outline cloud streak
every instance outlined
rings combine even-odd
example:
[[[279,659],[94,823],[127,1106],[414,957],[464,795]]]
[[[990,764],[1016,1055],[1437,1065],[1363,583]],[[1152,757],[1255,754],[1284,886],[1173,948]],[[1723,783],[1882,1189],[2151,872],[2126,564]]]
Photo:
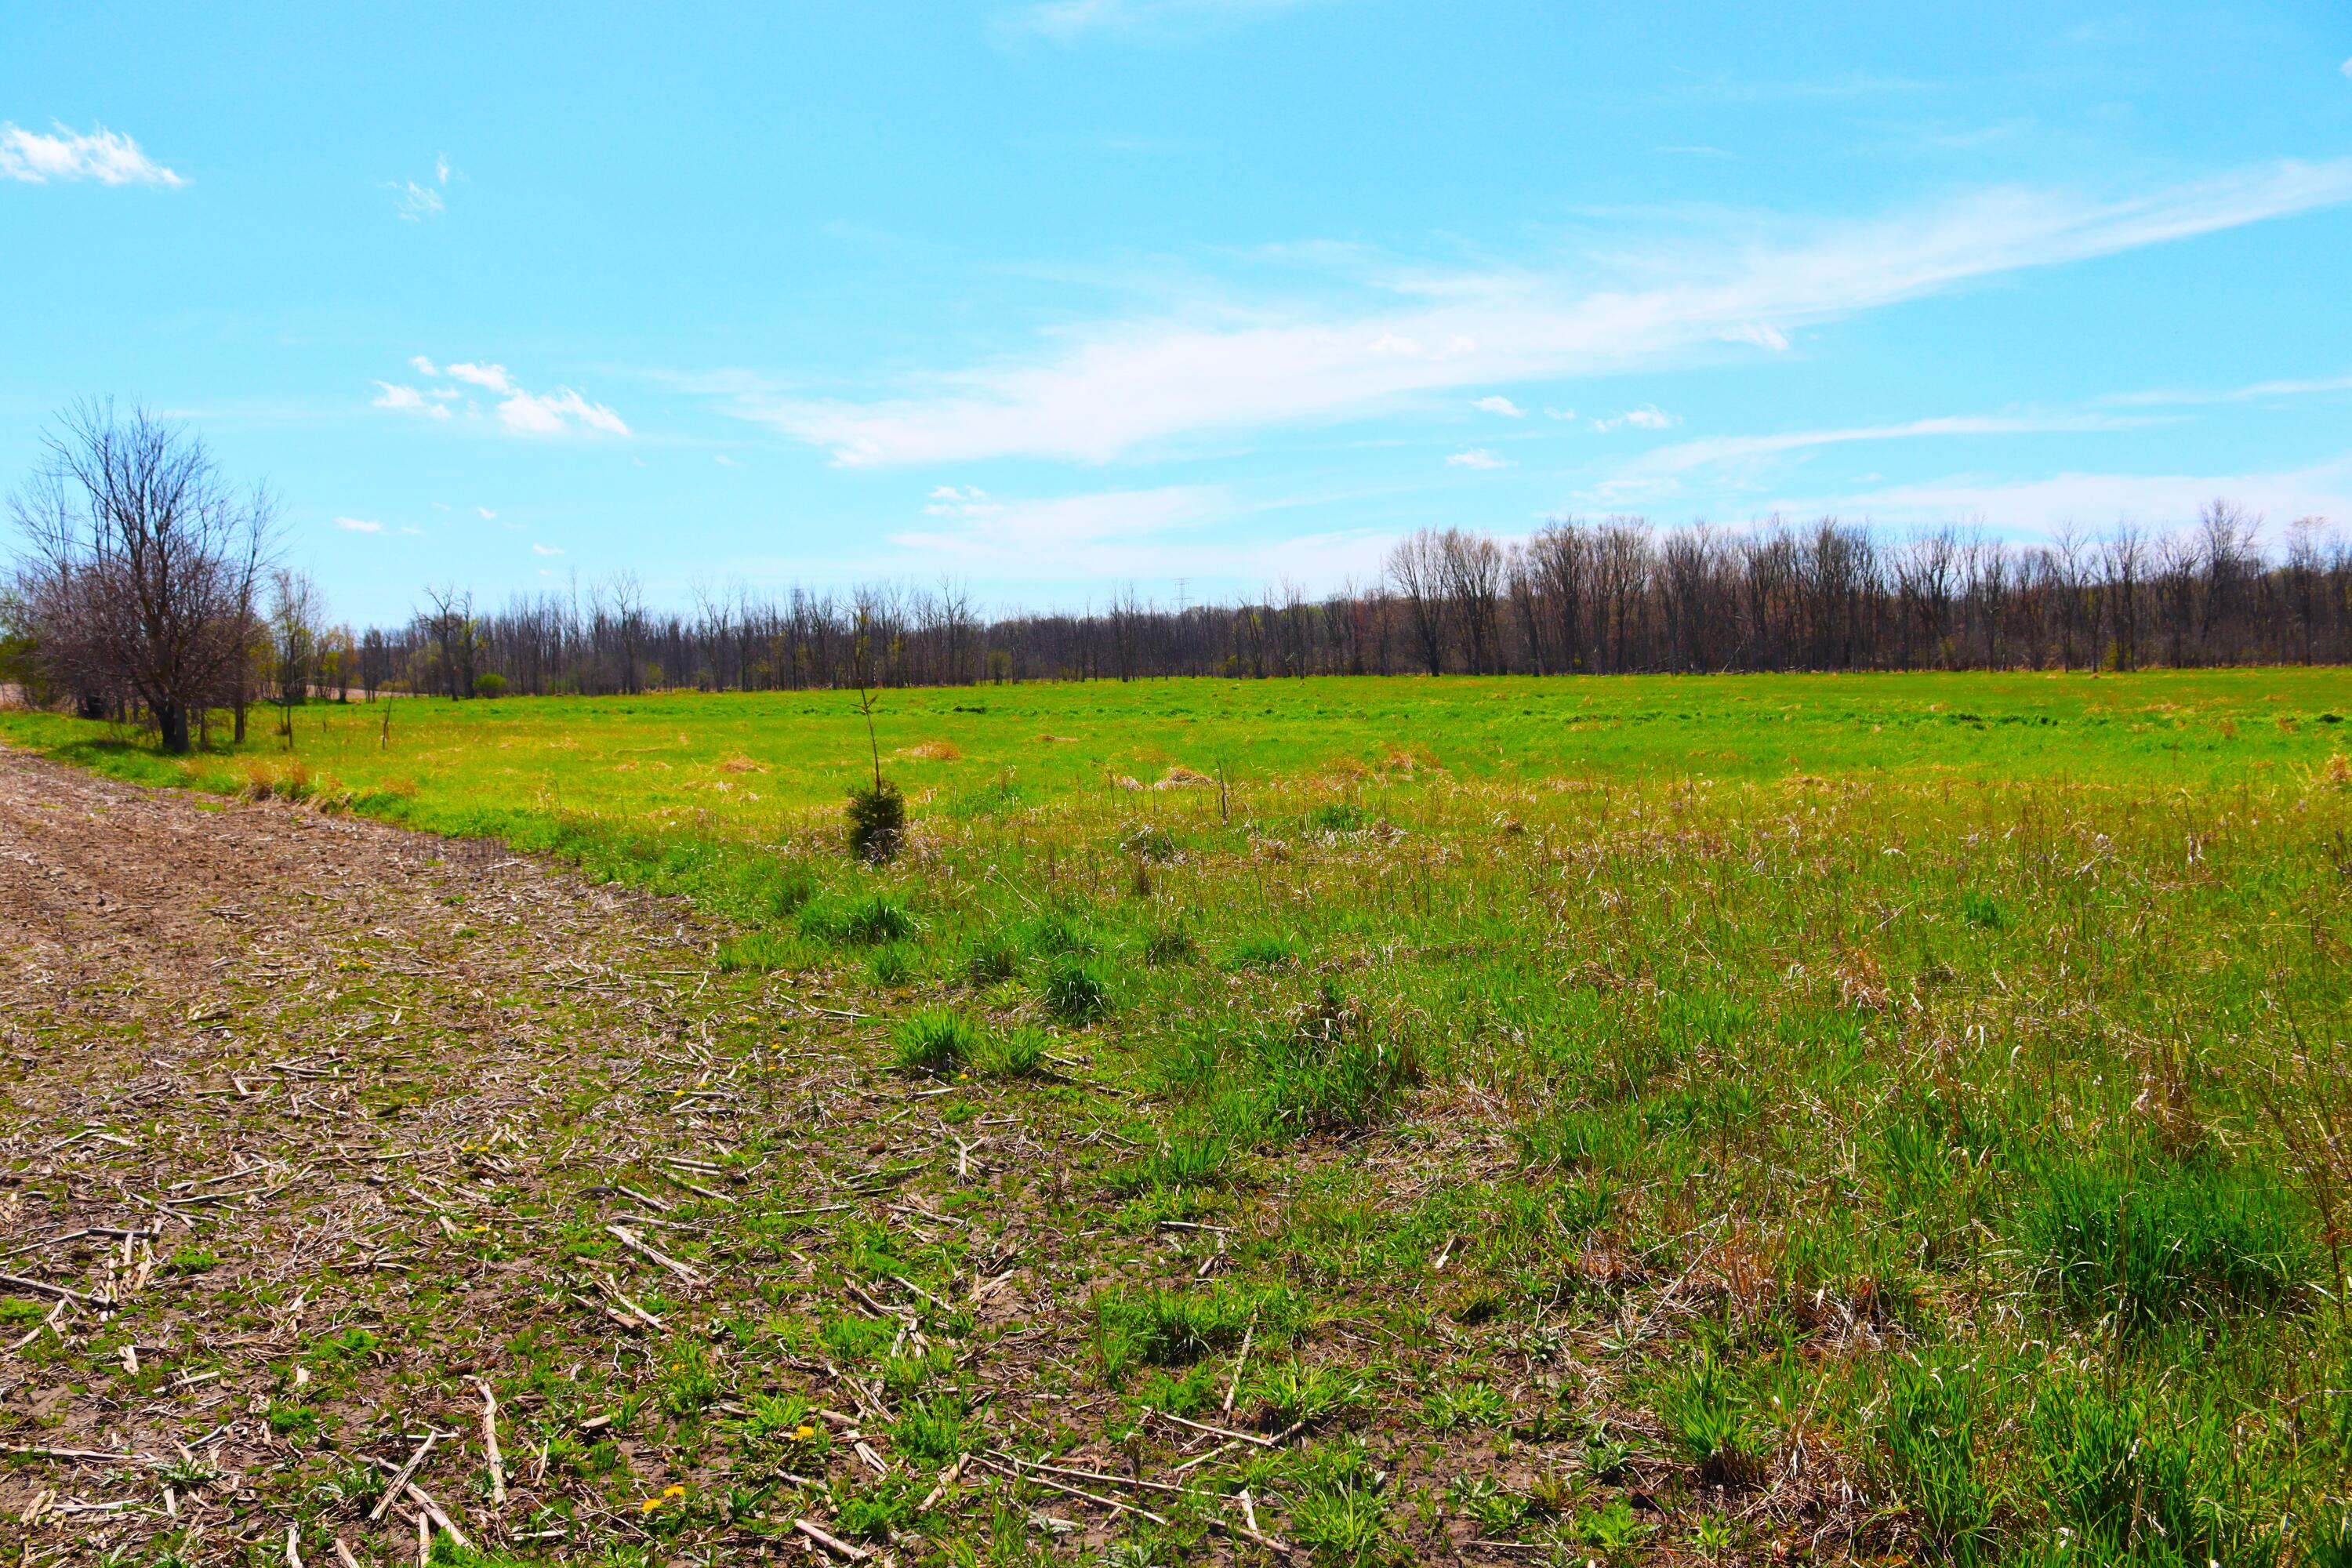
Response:
[[[728,404],[731,411],[829,450],[838,464],[861,467],[1030,456],[1096,463],[1192,437],[1360,416],[1435,393],[1623,372],[1721,348],[1727,338],[1773,351],[1791,329],[1934,294],[2022,269],[2078,261],[2343,203],[2352,197],[2352,160],[2318,163],[2282,163],[2114,201],[2005,187],[1874,221],[1826,223],[1790,241],[1721,247],[1709,256],[1645,265],[1636,276],[1667,280],[1581,287],[1550,274],[1497,274],[1394,291],[1393,308],[1313,319],[1276,309],[1202,322],[1181,315],[1101,322],[1061,334],[1046,351],[1032,356],[922,377],[898,395],[868,401],[808,401],[746,389]]]
[[[187,183],[181,175],[149,157],[131,137],[99,127],[81,134],[54,121],[49,135],[29,131],[0,120],[0,179],[36,184],[88,180],[109,185],[146,184],[178,186]]]
[[[1241,21],[1297,7],[1312,0],[1039,0],[1000,17],[1000,26],[1011,32],[1036,34],[1067,45],[1092,34],[1160,34]]]

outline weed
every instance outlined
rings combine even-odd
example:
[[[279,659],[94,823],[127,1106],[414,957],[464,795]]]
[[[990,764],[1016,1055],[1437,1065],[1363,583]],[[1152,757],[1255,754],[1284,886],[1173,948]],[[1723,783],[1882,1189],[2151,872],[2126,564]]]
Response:
[[[1211,1353],[1234,1348],[1256,1315],[1270,1304],[1277,1309],[1258,1330],[1263,1338],[1287,1312],[1282,1297],[1225,1289],[1149,1289],[1108,1292],[1096,1298],[1096,1348],[1106,1374],[1115,1378],[1138,1363],[1160,1366],[1188,1365]]]
[[[912,914],[883,893],[874,891],[862,899],[843,901],[819,900],[802,908],[798,927],[803,935],[830,942],[874,945],[913,939],[919,928]]]
[[[2296,1196],[2287,1187],[2244,1165],[2222,1166],[2205,1162],[2128,1163],[2112,1157],[2062,1155],[2043,1161],[2027,1173],[2015,1222],[2024,1245],[2042,1260],[2060,1300],[2079,1313],[2116,1315],[2126,1326],[2143,1329],[2184,1314],[2205,1314],[2238,1308],[2273,1309],[2295,1298],[2314,1264],[2313,1244]]]
[[[896,1062],[904,1070],[942,1077],[963,1069],[977,1051],[981,1037],[977,1027],[957,1014],[939,1009],[915,1015],[900,1023],[893,1031],[892,1041]]]
[[[1947,1352],[1930,1359],[1897,1362],[1890,1373],[1882,1436],[1900,1486],[1931,1540],[1954,1561],[1966,1564],[1990,1560],[1995,1547],[1995,1500],[1983,1471],[1981,1448],[1990,1430],[1988,1382],[1974,1364]]]
[[[1048,1015],[1065,1023],[1080,1026],[1097,1020],[1112,1010],[1110,989],[1106,973],[1097,962],[1066,952],[1049,963],[1041,984],[1042,998]]]
[[[1129,1197],[1147,1192],[1190,1187],[1213,1187],[1223,1182],[1233,1152],[1223,1139],[1196,1135],[1173,1138],[1138,1158],[1114,1168],[1108,1178],[1114,1191]]]
[[[1669,1434],[1709,1484],[1723,1486],[1744,1484],[1759,1474],[1763,1456],[1746,1395],[1737,1387],[1714,1349],[1704,1346],[1696,1361],[1669,1386],[1660,1403]]]
[[[990,934],[974,939],[965,950],[961,967],[966,982],[976,987],[987,987],[1011,980],[1018,970],[1019,954],[1013,944],[1000,936]]]
[[[1002,1080],[1037,1077],[1048,1072],[1048,1037],[1036,1028],[1017,1027],[984,1035],[968,1057],[971,1069],[977,1076]]]

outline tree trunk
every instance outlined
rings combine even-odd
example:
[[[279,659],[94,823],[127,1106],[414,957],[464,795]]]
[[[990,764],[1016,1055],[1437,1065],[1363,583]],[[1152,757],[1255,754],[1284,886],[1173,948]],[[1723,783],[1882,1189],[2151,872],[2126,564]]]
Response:
[[[166,753],[180,754],[190,751],[189,721],[186,709],[175,702],[156,706],[154,712],[161,736],[162,748]]]

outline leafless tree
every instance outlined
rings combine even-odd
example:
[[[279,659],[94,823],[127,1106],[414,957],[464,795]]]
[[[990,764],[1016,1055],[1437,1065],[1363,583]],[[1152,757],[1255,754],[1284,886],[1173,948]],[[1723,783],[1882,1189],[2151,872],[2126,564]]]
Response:
[[[1391,552],[1387,571],[1408,611],[1416,642],[1428,673],[1433,677],[1443,673],[1447,637],[1446,588],[1443,549],[1437,533],[1424,529],[1399,542]]]
[[[274,697],[279,710],[279,734],[290,750],[293,741],[292,709],[309,700],[312,684],[320,676],[320,662],[326,636],[323,596],[308,574],[281,567],[270,573],[268,627],[270,647],[269,671]]]
[[[274,542],[276,507],[266,489],[238,494],[228,484],[201,437],[138,408],[121,414],[110,402],[89,402],[68,410],[43,442],[44,457],[27,488],[10,498],[9,510],[27,546],[17,584],[47,668],[58,681],[81,694],[85,706],[108,700],[143,708],[167,752],[184,752],[206,707],[242,697],[253,643],[255,587]]]

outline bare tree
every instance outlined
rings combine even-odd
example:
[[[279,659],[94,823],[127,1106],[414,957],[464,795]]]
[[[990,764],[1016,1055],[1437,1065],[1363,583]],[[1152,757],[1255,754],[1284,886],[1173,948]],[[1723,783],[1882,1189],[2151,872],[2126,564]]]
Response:
[[[119,415],[111,402],[90,402],[68,411],[43,442],[45,456],[27,489],[10,498],[10,514],[29,545],[17,584],[51,677],[89,699],[109,696],[143,707],[167,752],[187,752],[193,727],[209,704],[241,694],[252,644],[254,589],[273,542],[276,508],[265,489],[240,495],[230,489],[201,437],[137,408]]]
[[[290,750],[293,742],[292,709],[308,700],[312,683],[319,676],[325,638],[323,596],[307,574],[281,568],[271,573],[268,622],[273,694],[279,710],[279,734]]]
[[[1388,571],[1407,607],[1419,650],[1430,676],[1442,674],[1447,638],[1446,588],[1443,547],[1437,533],[1426,529],[1398,542],[1390,554]]]

